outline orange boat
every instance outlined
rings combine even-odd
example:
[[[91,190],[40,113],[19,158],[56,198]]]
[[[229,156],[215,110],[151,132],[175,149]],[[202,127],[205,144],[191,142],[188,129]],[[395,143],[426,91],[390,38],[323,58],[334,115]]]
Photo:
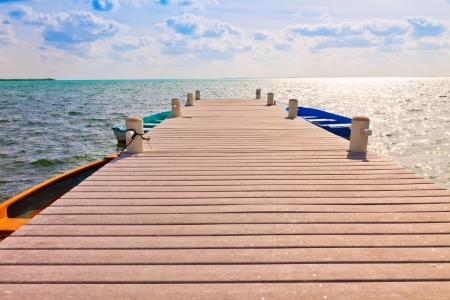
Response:
[[[51,204],[80,183],[118,155],[117,152],[106,156],[101,160],[96,161],[77,168],[52,178],[28,189],[21,193],[0,204],[0,241],[7,237]]]

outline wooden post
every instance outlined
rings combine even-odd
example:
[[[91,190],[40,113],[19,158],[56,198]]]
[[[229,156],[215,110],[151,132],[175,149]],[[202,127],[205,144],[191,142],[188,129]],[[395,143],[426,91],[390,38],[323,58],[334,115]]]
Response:
[[[200,90],[196,90],[195,93],[195,100],[201,100],[201,95]]]
[[[367,116],[356,116],[352,118],[352,122],[350,127],[351,131],[349,152],[367,152],[368,137],[372,135],[372,131],[369,130],[370,120]]]
[[[289,102],[289,107],[288,118],[294,119],[297,118],[298,104],[298,100],[296,99],[290,99]]]
[[[188,93],[187,95],[187,99],[186,106],[194,106],[194,98],[192,93]]]
[[[257,89],[256,92],[256,99],[261,99],[261,89]]]
[[[181,102],[179,98],[173,98],[171,102],[172,102],[172,117],[180,117],[181,115]]]
[[[270,93],[267,94],[267,105],[270,106],[274,105],[274,94],[270,92]]]
[[[138,117],[130,117],[126,119],[126,137],[127,153],[133,154],[140,153],[144,151],[143,143],[143,139],[138,134],[144,134],[143,124],[143,120]]]

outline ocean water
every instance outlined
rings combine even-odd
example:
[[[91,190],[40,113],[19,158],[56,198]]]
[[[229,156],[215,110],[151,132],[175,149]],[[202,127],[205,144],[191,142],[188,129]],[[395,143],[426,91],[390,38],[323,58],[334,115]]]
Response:
[[[268,92],[273,92],[279,106],[287,105],[289,98],[298,98],[300,105],[315,107],[351,117],[357,115],[365,115],[371,117],[371,127],[374,133],[369,142],[370,149],[408,169],[429,179],[450,190],[450,78],[334,78],[320,79],[277,78],[273,79],[165,80],[70,81],[16,82],[0,82],[0,124],[3,130],[0,136],[0,202],[42,181],[74,168],[99,159],[108,154],[120,149],[110,127],[118,123],[123,123],[127,116],[143,116],[170,109],[170,99],[176,97],[186,100],[186,93],[202,90],[202,98],[254,98],[256,88],[261,88],[264,96]]]

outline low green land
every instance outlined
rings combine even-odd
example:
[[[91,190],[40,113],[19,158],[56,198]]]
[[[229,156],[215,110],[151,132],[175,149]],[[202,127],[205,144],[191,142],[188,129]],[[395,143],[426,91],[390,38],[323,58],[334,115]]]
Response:
[[[0,81],[52,81],[56,79],[50,78],[37,79],[35,78],[30,78],[28,79],[0,79]]]

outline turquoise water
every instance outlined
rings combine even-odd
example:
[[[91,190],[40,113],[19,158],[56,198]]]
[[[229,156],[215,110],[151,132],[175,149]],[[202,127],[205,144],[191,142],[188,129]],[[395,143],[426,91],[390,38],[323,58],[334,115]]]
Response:
[[[287,104],[290,98],[298,98],[300,105],[316,107],[347,116],[366,115],[370,117],[374,134],[370,139],[370,149],[443,186],[450,190],[450,78],[375,78],[311,79],[286,78],[280,79],[169,80],[70,81],[32,82],[0,82],[0,124],[3,130],[0,140],[0,202],[40,182],[78,166],[100,159],[105,155],[118,150],[118,146],[111,129],[113,125],[124,122],[127,116],[143,116],[170,109],[170,98],[177,97],[186,100],[186,93],[201,89],[203,98],[254,98],[256,88],[262,88],[264,96],[267,92],[273,92],[280,106]]]

